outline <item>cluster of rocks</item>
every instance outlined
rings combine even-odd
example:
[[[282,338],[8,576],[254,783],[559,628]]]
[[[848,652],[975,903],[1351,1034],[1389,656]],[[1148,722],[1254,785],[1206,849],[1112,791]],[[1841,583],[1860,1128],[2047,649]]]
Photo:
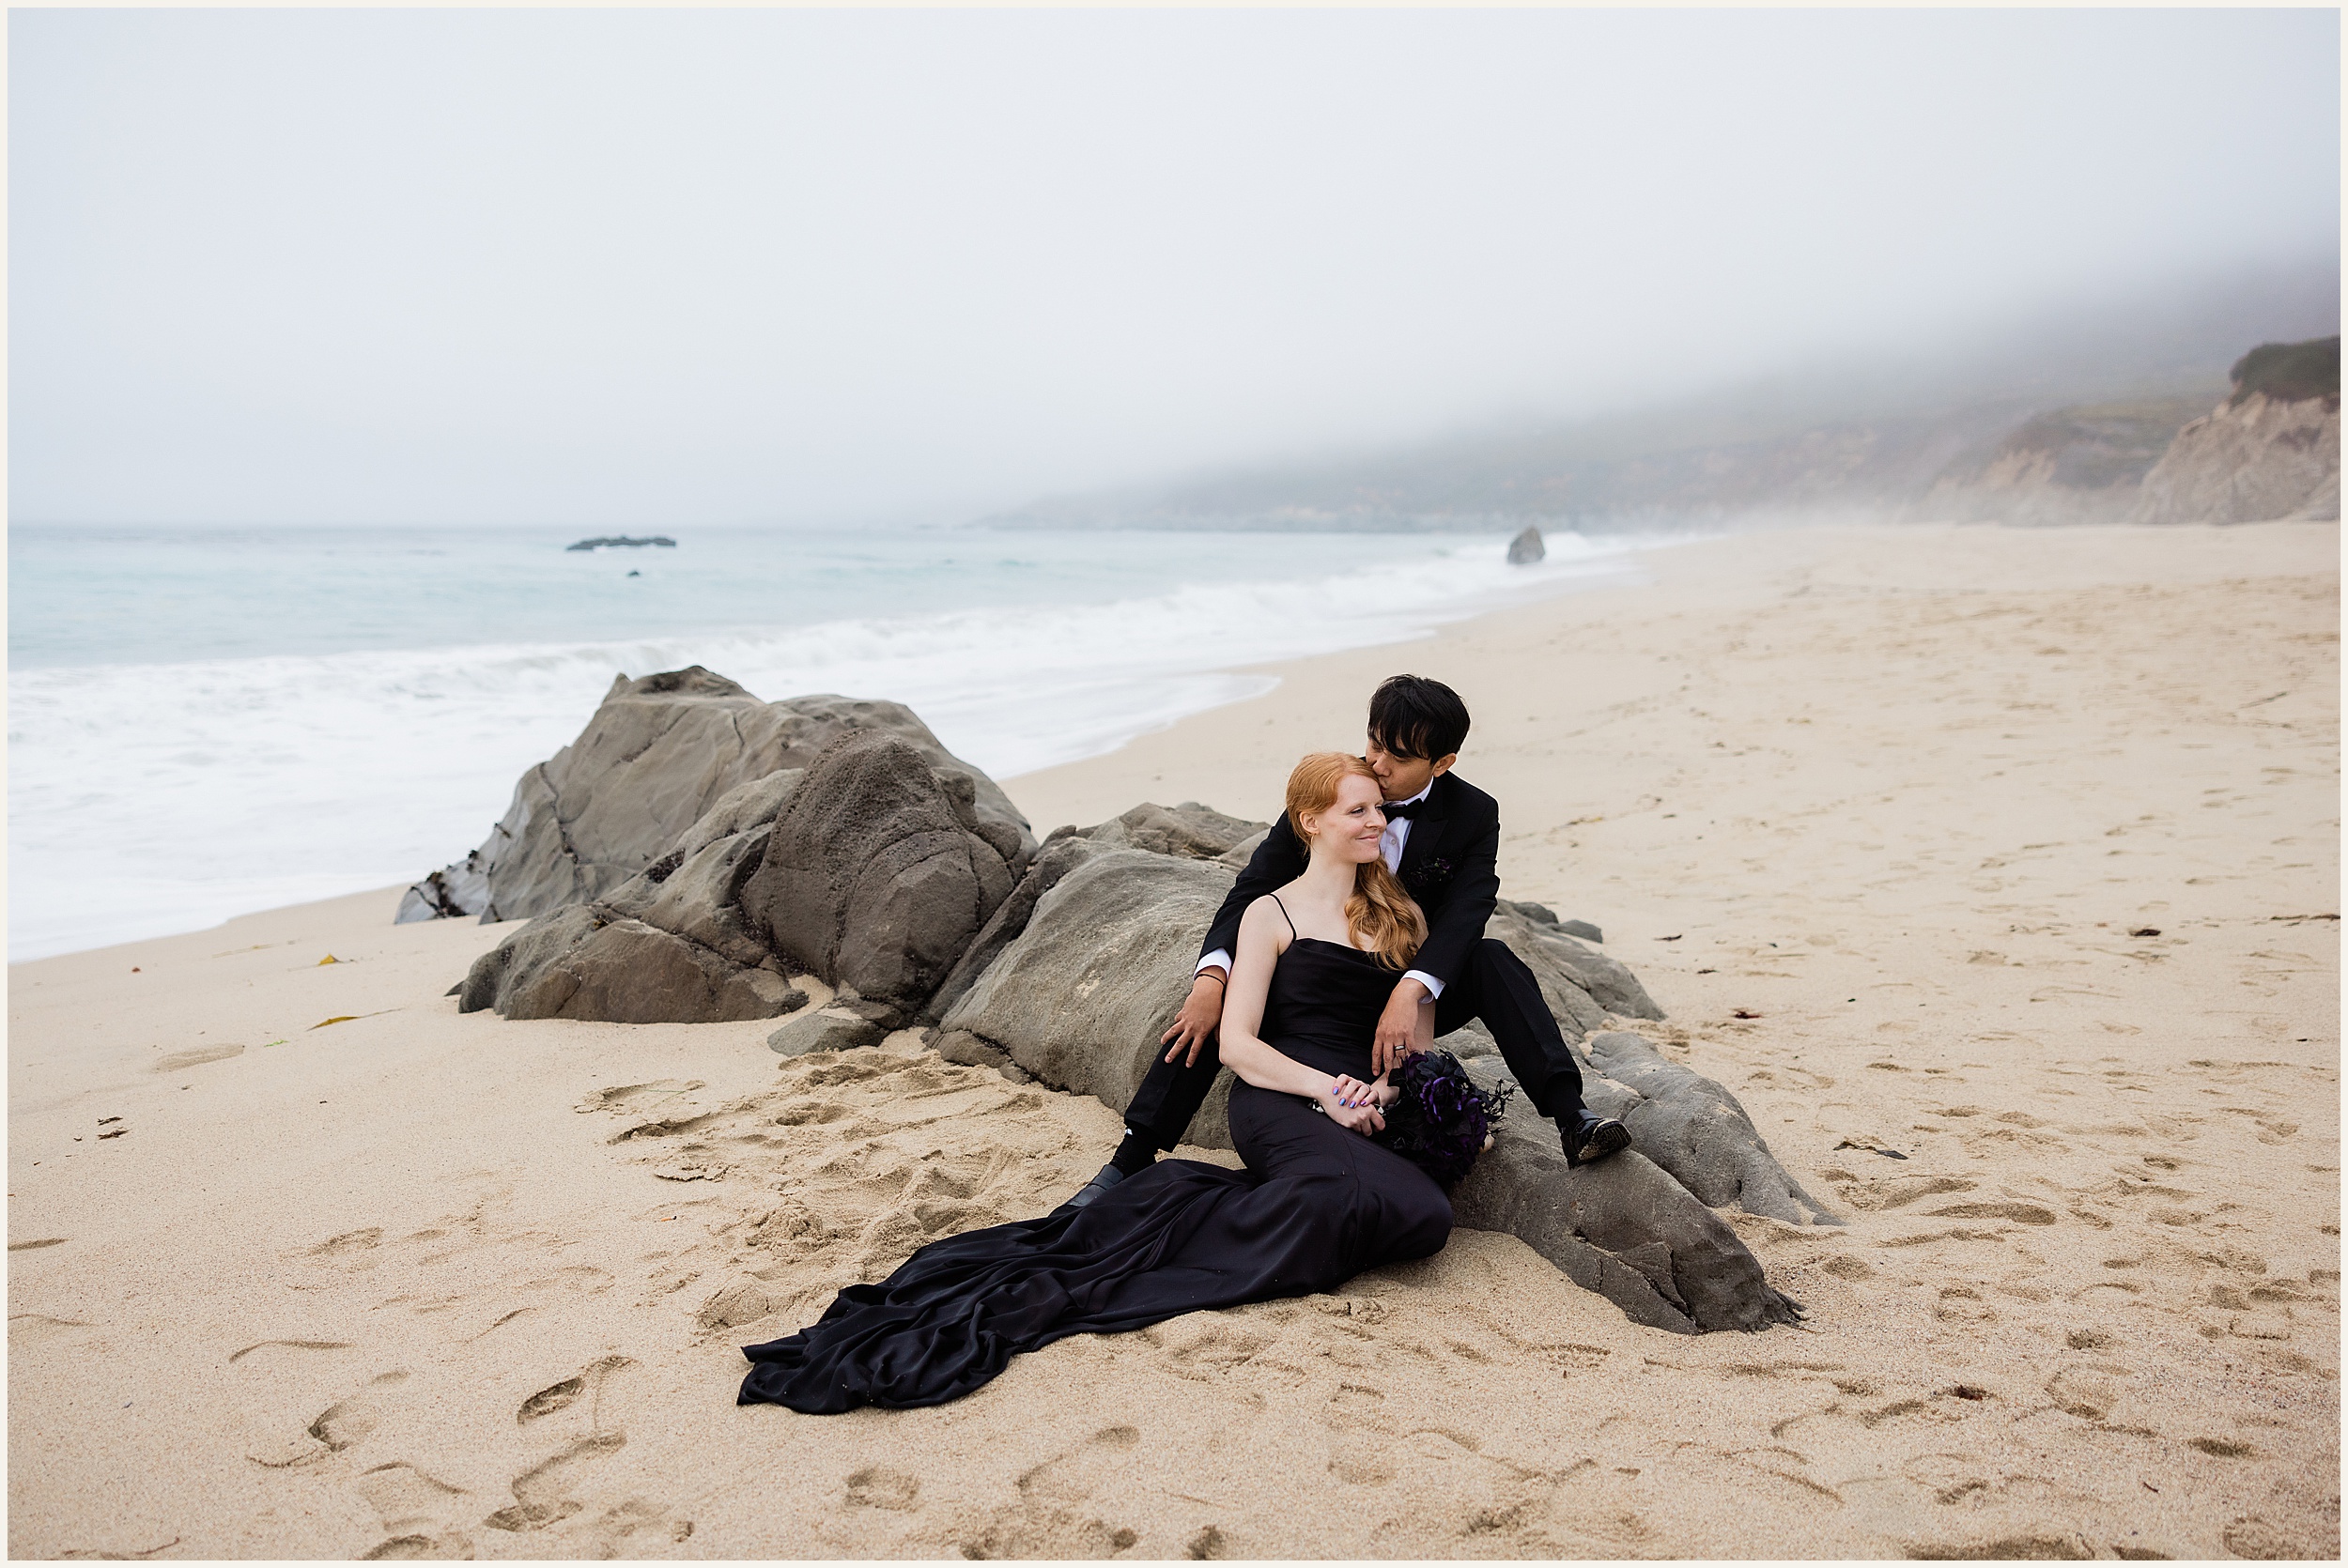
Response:
[[[512,807],[487,845],[410,890],[402,919],[458,914],[530,922],[477,961],[456,989],[461,1011],[632,1022],[788,1019],[769,1040],[783,1054],[868,1047],[898,1028],[919,1027],[940,1054],[1125,1107],[1189,983],[1200,935],[1268,826],[1196,805],[1142,805],[1091,828],[1062,827],[1039,845],[997,786],[948,752],[903,705],[821,696],[767,703],[700,668],[615,684],[579,741],[522,777]],[[1487,930],[1525,959],[1568,1040],[1579,1043],[1590,1104],[1631,1127],[1634,1150],[1589,1169],[1567,1169],[1554,1128],[1520,1114],[1454,1197],[1460,1223],[1512,1232],[1640,1322],[1686,1333],[1792,1321],[1799,1309],[1769,1284],[1720,1208],[1803,1224],[1837,1222],[1780,1166],[1731,1093],[1613,1024],[1662,1016],[1633,975],[1593,945],[1599,933],[1535,904],[1501,902]],[[1490,1038],[1471,1027],[1444,1040],[1479,1074],[1505,1068]],[[1227,1148],[1226,1078],[1191,1129],[1195,1143]],[[811,976],[834,992],[816,1007],[792,977]]]
[[[575,542],[564,548],[571,552],[588,552],[606,547],[675,547],[676,540],[664,536],[633,537],[629,536],[596,536]]]

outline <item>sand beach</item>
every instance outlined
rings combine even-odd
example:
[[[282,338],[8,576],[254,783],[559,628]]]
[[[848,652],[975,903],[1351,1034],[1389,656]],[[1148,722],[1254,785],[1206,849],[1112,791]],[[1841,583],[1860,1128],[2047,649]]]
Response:
[[[448,989],[512,927],[392,923],[395,887],[244,917],[216,929],[11,966],[9,994],[9,1551],[16,1557],[2324,1557],[2340,1553],[2339,530],[2332,523],[2226,528],[1820,528],[1738,535],[1647,552],[1645,581],[1514,607],[1413,642],[1279,665],[1269,695],[1195,715],[1104,757],[1001,781],[1040,835],[1154,799],[1265,818],[1300,752],[1357,745],[1367,692],[1398,669],[1450,682],[1476,715],[1460,772],[1502,802],[1504,893],[1595,924],[1668,1014],[1650,1038],[1739,1097],[1784,1165],[1848,1222],[1830,1228],[1736,1218],[1775,1284],[1809,1309],[1802,1328],[1686,1337],[1635,1326],[1512,1237],[1460,1230],[1437,1257],[1314,1296],[1053,1345],[956,1405],[824,1418],[734,1405],[744,1343],[784,1335],[933,1236],[1041,1212],[1098,1167],[1118,1129],[1109,1107],[940,1060],[908,1031],[872,1050],[780,1062],[761,1023],[621,1025],[460,1015]]]

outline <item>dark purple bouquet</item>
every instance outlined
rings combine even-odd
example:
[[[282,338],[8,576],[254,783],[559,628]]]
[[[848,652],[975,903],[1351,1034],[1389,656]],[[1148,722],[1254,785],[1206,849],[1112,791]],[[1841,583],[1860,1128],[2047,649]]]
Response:
[[[1383,1110],[1385,1127],[1374,1141],[1413,1161],[1447,1190],[1466,1175],[1502,1120],[1514,1085],[1505,1080],[1489,1091],[1476,1084],[1452,1052],[1432,1050],[1411,1055],[1392,1077],[1400,1098]]]

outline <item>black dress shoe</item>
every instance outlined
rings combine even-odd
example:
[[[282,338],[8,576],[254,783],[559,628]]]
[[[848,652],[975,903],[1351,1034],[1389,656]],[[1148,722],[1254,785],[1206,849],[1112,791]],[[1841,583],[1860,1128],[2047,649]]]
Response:
[[[1050,1217],[1055,1218],[1073,1213],[1089,1206],[1110,1189],[1124,1180],[1127,1175],[1113,1164],[1104,1164],[1097,1174],[1067,1201],[1051,1211]]]
[[[1605,1159],[1630,1146],[1631,1139],[1627,1128],[1618,1120],[1601,1117],[1585,1109],[1577,1114],[1566,1130],[1564,1142],[1569,1166],[1578,1167]]]

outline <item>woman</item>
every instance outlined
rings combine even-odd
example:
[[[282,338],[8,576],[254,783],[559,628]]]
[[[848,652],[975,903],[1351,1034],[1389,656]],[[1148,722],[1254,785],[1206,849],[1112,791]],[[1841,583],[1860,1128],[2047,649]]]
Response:
[[[1447,1239],[1452,1211],[1440,1185],[1411,1161],[1372,1142],[1397,1092],[1385,1080],[1366,1081],[1378,1015],[1425,933],[1424,920],[1379,855],[1383,822],[1378,780],[1361,759],[1327,752],[1305,758],[1288,783],[1287,814],[1311,853],[1303,876],[1253,904],[1244,918],[1221,1031],[1222,1060],[1235,1073],[1228,1121],[1245,1170],[1164,1160],[1077,1211],[967,1233],[925,1246],[883,1284],[846,1287],[814,1327],[744,1352],[752,1361],[739,1402],[775,1402],[809,1413],[939,1404],[971,1391],[999,1372],[1012,1355],[1077,1333],[1132,1330],[1193,1311],[1328,1290],[1369,1267],[1431,1255]]]

